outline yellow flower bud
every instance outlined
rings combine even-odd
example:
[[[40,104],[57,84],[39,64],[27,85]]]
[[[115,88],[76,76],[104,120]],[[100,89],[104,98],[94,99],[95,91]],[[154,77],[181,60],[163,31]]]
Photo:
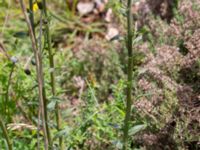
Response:
[[[33,12],[36,12],[39,8],[37,3],[36,1],[33,5]]]

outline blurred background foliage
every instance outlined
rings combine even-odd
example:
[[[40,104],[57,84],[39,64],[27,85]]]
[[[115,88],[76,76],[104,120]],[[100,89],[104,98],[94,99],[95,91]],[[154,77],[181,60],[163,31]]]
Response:
[[[95,1],[73,0],[52,0],[47,2],[48,8],[48,20],[50,24],[51,40],[55,62],[56,88],[57,95],[52,97],[49,73],[53,69],[48,67],[48,54],[46,48],[46,42],[43,38],[43,59],[46,93],[48,100],[48,110],[49,124],[52,136],[54,149],[59,150],[58,138],[63,136],[65,149],[72,150],[101,150],[105,149],[112,150],[122,149],[122,130],[125,113],[126,86],[127,54],[125,42],[126,23],[125,18],[125,1],[110,0],[96,1],[93,9],[88,14],[81,14],[77,7],[81,2],[90,4]],[[129,149],[145,149],[149,150],[172,149],[189,149],[193,150],[199,148],[199,137],[198,113],[199,105],[198,98],[199,86],[196,82],[199,76],[198,65],[198,55],[194,52],[199,51],[198,43],[195,50],[191,47],[194,37],[198,37],[199,21],[199,6],[198,0],[166,1],[166,6],[160,1],[134,1],[133,12],[133,17],[138,26],[138,31],[134,40],[134,62],[133,101],[129,145]],[[3,119],[13,144],[13,149],[35,150],[39,140],[41,150],[43,146],[43,134],[40,130],[38,140],[37,124],[41,124],[41,119],[38,123],[38,98],[35,65],[35,60],[31,58],[32,52],[31,42],[29,36],[27,26],[21,11],[18,0],[0,0],[0,45],[0,81],[0,115]],[[57,132],[54,114],[56,103],[58,101],[62,119],[62,130]],[[37,39],[39,34],[39,28],[40,10],[34,13]],[[0,149],[7,149],[7,144],[0,129]],[[28,9],[28,0],[24,0],[26,4]],[[192,65],[183,62],[193,62]],[[112,10],[111,17],[108,13]],[[5,55],[4,48],[9,58]],[[192,106],[194,100],[196,105]],[[186,101],[183,97],[187,97]]]

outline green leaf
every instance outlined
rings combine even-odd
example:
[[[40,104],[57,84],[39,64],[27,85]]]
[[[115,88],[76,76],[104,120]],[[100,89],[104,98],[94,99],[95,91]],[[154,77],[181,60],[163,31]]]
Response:
[[[114,141],[113,144],[114,144],[116,148],[121,149],[123,148],[123,143],[120,141]]]
[[[130,129],[129,130],[129,136],[135,135],[137,133],[143,130],[147,127],[146,124],[140,124],[142,125],[137,125],[133,127]]]
[[[55,109],[56,101],[51,101],[47,106],[48,109],[53,110]]]
[[[141,35],[139,36],[137,36],[133,41],[133,45],[139,43],[141,40],[142,42],[143,36]]]
[[[65,129],[61,130],[55,134],[54,138],[52,139],[56,139],[60,137],[68,135],[71,129],[69,127],[65,127]]]
[[[62,100],[58,98],[60,97],[58,97],[54,96],[50,98],[50,102],[47,106],[48,109],[50,110],[54,110],[57,102],[58,103]]]

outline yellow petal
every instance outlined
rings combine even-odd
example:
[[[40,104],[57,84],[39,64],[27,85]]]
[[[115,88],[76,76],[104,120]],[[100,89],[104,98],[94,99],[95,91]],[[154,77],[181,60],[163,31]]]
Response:
[[[33,12],[36,12],[39,8],[37,3],[36,1],[33,5]]]

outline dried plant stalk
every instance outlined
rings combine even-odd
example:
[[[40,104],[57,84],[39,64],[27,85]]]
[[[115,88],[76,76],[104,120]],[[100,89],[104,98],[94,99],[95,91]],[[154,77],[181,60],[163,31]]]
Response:
[[[38,49],[36,41],[32,28],[30,20],[26,12],[26,8],[24,3],[23,0],[20,0],[20,2],[21,8],[23,13],[28,27],[31,40],[32,44],[32,47],[34,55],[36,62],[36,69],[37,75],[38,87],[39,95],[40,107],[42,116],[43,130],[44,134],[45,148],[47,150],[49,149],[49,145],[51,145],[50,135],[47,122],[47,115],[46,100],[45,91],[43,75],[43,71],[42,60],[41,51]]]

